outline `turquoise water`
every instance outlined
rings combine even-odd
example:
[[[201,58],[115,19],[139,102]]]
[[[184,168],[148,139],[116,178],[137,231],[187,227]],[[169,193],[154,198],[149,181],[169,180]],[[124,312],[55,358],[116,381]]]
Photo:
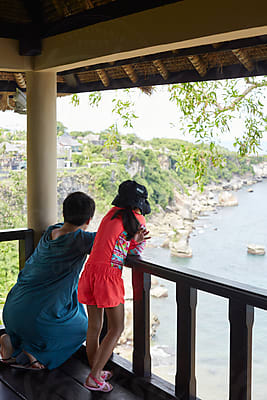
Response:
[[[247,254],[247,244],[251,243],[262,244],[267,251],[267,180],[252,186],[253,192],[249,193],[246,187],[235,193],[240,204],[236,207],[222,208],[208,216],[200,217],[196,223],[190,242],[194,256],[190,259],[182,259],[171,256],[168,249],[156,248],[149,248],[145,250],[144,258],[175,269],[180,266],[204,272],[254,286],[267,289],[267,256],[253,256]],[[229,328],[228,315],[228,304],[227,300],[202,292],[198,292],[197,319],[196,361],[197,367],[197,391],[200,398],[207,400],[221,400],[228,399]],[[176,320],[175,286],[172,282],[159,281],[169,289],[169,298],[157,299],[151,299],[151,311],[157,314],[161,323],[153,342],[152,355],[161,352],[164,356],[163,364],[169,366],[164,371],[164,377],[173,382],[175,372]],[[253,400],[267,400],[267,312],[255,309],[255,319],[253,333]],[[156,355],[152,360],[155,371],[158,363]]]

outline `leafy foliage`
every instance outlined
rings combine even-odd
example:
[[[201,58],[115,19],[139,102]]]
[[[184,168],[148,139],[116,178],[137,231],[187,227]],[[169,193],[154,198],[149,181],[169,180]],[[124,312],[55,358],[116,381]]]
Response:
[[[2,180],[0,186],[0,229],[10,229],[24,227],[26,226],[26,178],[25,171],[17,171],[15,172],[11,172],[6,181]],[[14,284],[17,278],[19,261],[18,258],[18,242],[4,242],[0,244],[0,305],[4,303],[7,293]]]

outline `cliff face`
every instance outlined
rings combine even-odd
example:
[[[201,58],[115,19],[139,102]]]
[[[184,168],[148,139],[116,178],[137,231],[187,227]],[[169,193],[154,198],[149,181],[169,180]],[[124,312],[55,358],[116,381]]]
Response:
[[[257,164],[253,165],[253,170],[256,177],[263,178],[267,178],[267,161]]]

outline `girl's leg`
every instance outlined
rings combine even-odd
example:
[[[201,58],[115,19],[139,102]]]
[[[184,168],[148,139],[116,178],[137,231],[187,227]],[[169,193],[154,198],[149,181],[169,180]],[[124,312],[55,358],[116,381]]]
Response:
[[[89,364],[91,368],[92,368],[94,361],[95,356],[99,347],[99,338],[101,331],[103,323],[103,309],[99,308],[96,307],[98,306],[92,305],[87,305],[88,321],[88,327],[86,341],[86,351]]]
[[[121,304],[116,307],[108,308],[105,309],[107,315],[108,325],[108,331],[105,337],[101,343],[96,353],[92,367],[91,371],[91,375],[97,379],[97,380],[101,381],[101,372],[111,355],[121,335],[124,328],[124,304]],[[95,382],[89,376],[86,381],[86,384],[90,386],[95,386]]]

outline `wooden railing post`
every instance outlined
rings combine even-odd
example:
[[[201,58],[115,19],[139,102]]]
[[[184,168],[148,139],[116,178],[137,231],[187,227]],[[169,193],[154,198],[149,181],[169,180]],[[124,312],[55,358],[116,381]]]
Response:
[[[177,315],[177,365],[175,395],[182,400],[192,400],[196,398],[195,358],[196,311],[197,297],[197,290],[185,284],[178,283],[176,285]]]
[[[254,319],[254,309],[253,307],[237,301],[230,299],[229,304],[230,337],[230,377],[229,400],[251,400],[251,380],[252,358],[252,330]]]
[[[20,239],[19,242],[19,270],[23,270],[22,269],[24,266],[25,262],[30,256],[33,253],[34,249],[34,231],[32,230],[27,230],[24,234],[24,239]]]
[[[151,373],[150,338],[150,297],[151,275],[146,273],[141,272],[133,268],[132,273],[133,295],[133,325],[134,323],[133,332],[133,344],[134,348],[133,353],[133,371],[136,375],[144,377],[149,377]]]

